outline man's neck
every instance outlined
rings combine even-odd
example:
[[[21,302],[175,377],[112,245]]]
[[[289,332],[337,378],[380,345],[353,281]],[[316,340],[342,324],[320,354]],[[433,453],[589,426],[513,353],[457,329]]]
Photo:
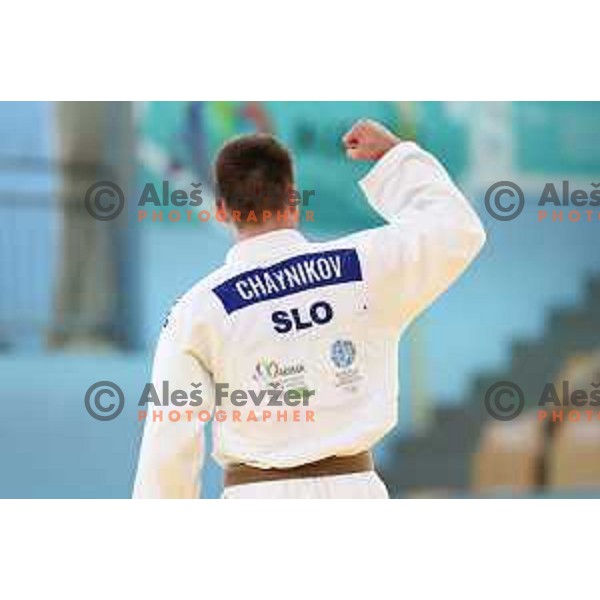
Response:
[[[271,224],[266,226],[257,224],[240,229],[235,228],[235,234],[236,242],[240,242],[263,235],[277,231],[294,230],[295,227],[285,225],[273,227]]]

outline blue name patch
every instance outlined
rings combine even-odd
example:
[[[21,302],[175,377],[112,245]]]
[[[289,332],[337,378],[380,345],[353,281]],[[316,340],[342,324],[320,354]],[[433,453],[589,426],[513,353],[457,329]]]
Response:
[[[256,269],[242,273],[222,283],[212,290],[218,296],[226,311],[230,313],[257,303],[274,299],[316,288],[356,281],[362,281],[361,265],[355,249],[337,249],[327,251],[297,256],[280,262],[263,269]]]

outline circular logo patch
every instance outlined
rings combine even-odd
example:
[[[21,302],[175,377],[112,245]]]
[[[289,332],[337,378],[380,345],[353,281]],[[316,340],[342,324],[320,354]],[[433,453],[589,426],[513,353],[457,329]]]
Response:
[[[331,359],[335,366],[339,368],[346,368],[352,365],[356,356],[356,349],[354,343],[349,340],[338,340],[331,346]]]

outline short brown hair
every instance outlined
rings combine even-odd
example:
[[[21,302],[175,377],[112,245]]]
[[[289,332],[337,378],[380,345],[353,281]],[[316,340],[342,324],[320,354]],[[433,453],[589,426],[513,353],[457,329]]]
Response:
[[[240,211],[242,219],[246,219],[249,212],[275,211],[284,209],[290,200],[294,178],[292,158],[287,148],[272,136],[267,134],[253,134],[239,137],[225,144],[221,149],[215,161],[215,172],[217,193],[225,202],[228,209]]]

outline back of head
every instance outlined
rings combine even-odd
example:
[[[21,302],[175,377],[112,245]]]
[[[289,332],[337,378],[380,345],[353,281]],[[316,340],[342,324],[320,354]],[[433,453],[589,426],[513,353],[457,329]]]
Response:
[[[253,134],[239,137],[228,142],[221,148],[215,163],[215,171],[217,194],[220,202],[229,214],[236,210],[241,218],[238,223],[241,228],[247,220],[249,213],[262,214],[266,211],[275,212],[288,208],[294,181],[292,158],[288,150],[272,136],[265,134]]]

